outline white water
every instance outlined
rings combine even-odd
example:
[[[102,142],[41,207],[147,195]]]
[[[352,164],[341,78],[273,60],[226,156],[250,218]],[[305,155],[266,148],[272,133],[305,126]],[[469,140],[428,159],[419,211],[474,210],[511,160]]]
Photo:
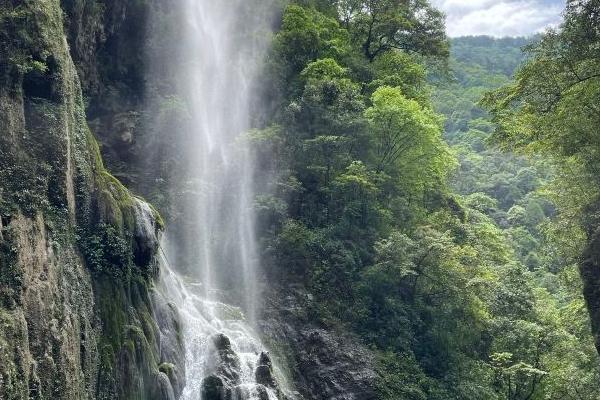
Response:
[[[253,82],[258,72],[258,62],[264,55],[268,45],[268,35],[263,34],[270,21],[270,0],[180,0],[183,37],[177,45],[184,61],[179,67],[180,85],[178,96],[184,100],[191,118],[188,129],[189,137],[181,152],[186,158],[190,197],[179,212],[185,216],[185,223],[168,229],[179,230],[177,235],[166,234],[164,247],[174,260],[187,259],[185,278],[178,271],[178,266],[163,261],[160,288],[179,309],[186,357],[186,383],[182,400],[201,400],[202,380],[215,372],[213,337],[219,333],[227,336],[241,363],[240,379],[233,393],[234,400],[259,399],[254,376],[259,354],[266,349],[249,326],[255,317],[259,296],[257,280],[259,262],[254,231],[254,214],[252,208],[254,167],[251,155],[242,136],[251,126],[251,107],[256,100]],[[224,297],[240,303],[240,308],[225,304]],[[268,390],[268,399],[277,400],[273,390]],[[186,243],[178,243],[183,237]]]
[[[264,347],[244,319],[241,309],[219,302],[208,300],[202,296],[191,292],[189,285],[183,282],[178,275],[168,268],[163,267],[162,274],[162,284],[166,290],[164,294],[175,302],[179,309],[183,327],[183,333],[186,356],[186,385],[182,396],[184,400],[192,399],[196,400],[201,399],[202,379],[215,372],[215,366],[212,359],[213,349],[212,337],[217,334],[223,334],[231,340],[232,348],[239,357],[241,362],[241,384],[236,388],[240,391],[234,393],[234,400],[259,399],[254,374],[258,357]],[[278,400],[274,390],[266,389],[270,400]]]
[[[187,155],[189,187],[193,200],[185,204],[188,209],[182,211],[193,227],[187,234],[189,258],[196,260],[192,274],[201,279],[205,298],[217,299],[221,290],[230,289],[237,291],[249,318],[253,320],[257,298],[257,284],[256,279],[258,262],[257,247],[254,235],[253,190],[254,164],[250,153],[242,136],[250,129],[251,107],[257,99],[253,84],[258,72],[258,61],[264,56],[268,43],[268,36],[262,30],[269,24],[268,0],[182,0],[184,37],[179,44],[184,61],[180,68],[180,96],[185,100],[191,117],[189,128],[191,138],[186,145],[193,148],[182,149]],[[178,243],[168,243],[171,249],[178,247]]]

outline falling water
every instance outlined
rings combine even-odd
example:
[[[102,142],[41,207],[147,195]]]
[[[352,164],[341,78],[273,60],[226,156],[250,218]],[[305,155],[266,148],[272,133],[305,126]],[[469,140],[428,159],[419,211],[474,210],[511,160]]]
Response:
[[[189,105],[191,119],[192,149],[188,149],[188,172],[196,193],[184,214],[195,221],[195,229],[187,240],[192,240],[192,259],[198,260],[197,271],[200,275],[206,299],[217,299],[219,290],[229,287],[241,292],[245,309],[252,318],[256,307],[256,271],[258,262],[254,232],[252,180],[253,168],[251,157],[240,136],[250,128],[250,106],[255,97],[253,81],[257,72],[256,61],[266,46],[266,36],[259,33],[258,28],[266,23],[264,13],[257,13],[260,7],[250,8],[251,0],[184,0],[184,25],[187,29],[182,47],[187,59],[180,74],[185,78],[180,92]]]
[[[268,0],[183,0],[175,7],[183,7],[179,14],[183,35],[177,44],[181,58],[178,68],[179,86],[177,95],[186,105],[190,121],[186,129],[188,138],[182,146],[180,154],[185,164],[187,200],[181,203],[179,213],[186,217],[178,226],[169,226],[163,247],[165,252],[161,286],[165,294],[180,310],[186,359],[186,384],[182,399],[220,398],[203,395],[208,381],[216,377],[229,389],[232,399],[277,399],[279,385],[258,384],[257,366],[270,362],[263,346],[250,327],[255,315],[259,294],[257,289],[258,257],[254,231],[254,214],[252,210],[254,165],[243,134],[251,128],[251,111],[257,100],[255,85],[259,62],[267,49],[271,7]],[[185,273],[181,272],[178,260],[186,260]],[[236,306],[225,304],[235,302]]]

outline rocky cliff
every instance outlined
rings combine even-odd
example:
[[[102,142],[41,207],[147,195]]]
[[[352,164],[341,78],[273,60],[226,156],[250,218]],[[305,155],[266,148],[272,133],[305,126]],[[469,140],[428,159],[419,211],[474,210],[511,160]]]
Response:
[[[70,51],[86,51],[71,33],[75,23],[87,31],[97,29],[91,22],[71,18],[82,8],[99,6],[94,2],[74,2],[54,0],[0,1],[0,187],[0,384],[0,399],[49,398],[58,399],[173,398],[181,387],[182,369],[177,367],[178,341],[164,336],[176,336],[176,314],[152,289],[152,280],[156,273],[157,232],[162,228],[160,218],[155,211],[148,215],[146,203],[134,196],[104,168],[96,141],[88,127],[79,74],[95,75],[92,70],[76,69]],[[162,318],[159,327],[153,309],[161,310]],[[86,83],[95,80],[86,76]],[[161,343],[170,343],[165,350]]]
[[[297,398],[321,400],[377,400],[375,358],[372,352],[361,343],[359,339],[348,332],[318,323],[310,310],[314,308],[314,300],[302,284],[287,281],[278,285],[273,285],[265,295],[264,311],[259,324],[262,333],[274,354],[285,368],[285,375],[290,379]]]

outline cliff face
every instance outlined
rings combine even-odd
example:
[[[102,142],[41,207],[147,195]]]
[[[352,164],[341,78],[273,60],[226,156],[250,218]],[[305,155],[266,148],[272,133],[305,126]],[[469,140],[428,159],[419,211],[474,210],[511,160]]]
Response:
[[[136,198],[105,170],[94,137],[88,128],[78,72],[71,57],[68,39],[75,37],[64,30],[76,20],[65,21],[73,14],[72,6],[92,7],[97,3],[62,1],[56,0],[0,1],[0,4],[0,244],[0,399],[48,398],[59,399],[171,398],[180,390],[183,370],[177,368],[181,346],[177,338],[176,314],[152,289],[152,279],[156,273],[157,234],[161,226],[160,217],[141,200]],[[160,310],[160,327],[155,318],[153,309]],[[86,22],[81,23],[87,29],[95,29]]]
[[[282,286],[274,285],[265,295],[264,312],[259,324],[263,336],[280,362],[286,369],[286,376],[292,380],[296,398],[320,400],[377,400],[376,385],[375,358],[372,352],[352,334],[318,324],[308,311],[314,306],[312,297],[303,286],[288,281]]]

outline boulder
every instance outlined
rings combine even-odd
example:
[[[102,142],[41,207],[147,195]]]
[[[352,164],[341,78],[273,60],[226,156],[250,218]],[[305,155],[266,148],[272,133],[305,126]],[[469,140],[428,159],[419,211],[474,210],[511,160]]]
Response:
[[[222,378],[226,386],[231,387],[240,383],[241,367],[240,359],[231,347],[231,343],[229,339],[226,335],[220,333],[212,336],[213,352],[210,357],[211,363],[214,369],[216,375]]]
[[[201,395],[201,399],[197,400],[226,400],[226,390],[222,379],[215,375],[210,375],[202,380],[202,384]]]
[[[257,384],[263,385],[270,388],[277,389],[277,383],[273,375],[272,367],[272,363],[268,353],[262,352],[259,357],[255,371],[255,379]]]

